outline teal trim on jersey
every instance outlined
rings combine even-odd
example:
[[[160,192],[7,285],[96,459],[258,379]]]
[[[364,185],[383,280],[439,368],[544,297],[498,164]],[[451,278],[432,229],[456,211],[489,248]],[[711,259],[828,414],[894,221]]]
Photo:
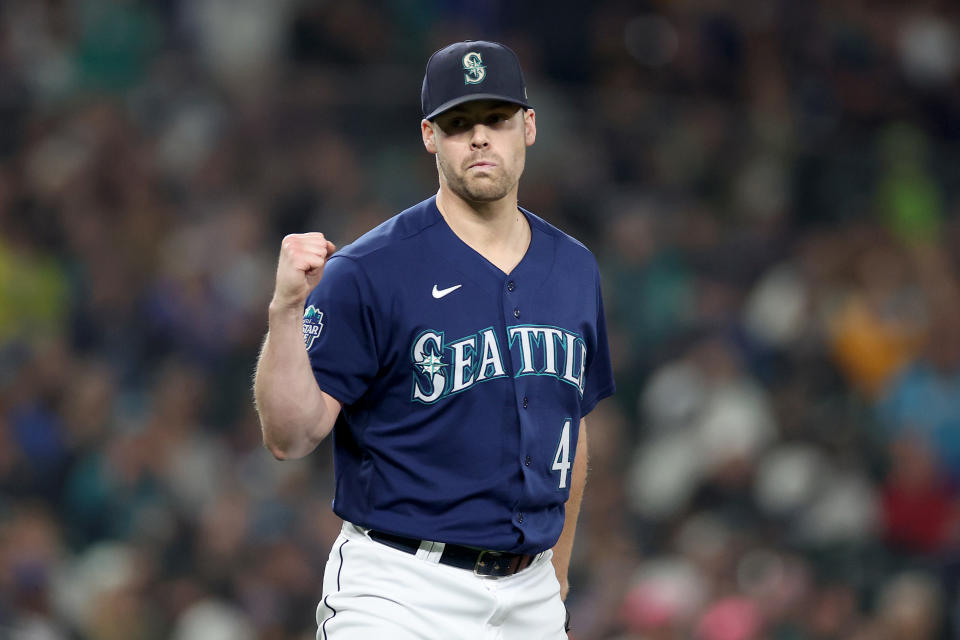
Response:
[[[443,397],[443,393],[435,400],[428,402],[415,397],[418,389],[418,379],[419,375],[416,368],[422,365],[416,360],[414,351],[417,344],[425,334],[431,334],[438,335],[440,339],[440,352],[431,354],[440,357],[442,362],[445,332],[431,329],[427,329],[420,332],[412,341],[409,353],[411,363],[414,368],[413,375],[413,381],[411,393],[411,402],[418,402],[422,404],[432,404]],[[432,395],[436,390],[434,386],[433,375],[429,380],[431,392],[423,394],[428,396]],[[444,387],[448,381],[444,378]],[[441,366],[450,366],[444,364]]]
[[[489,331],[493,338],[493,343],[496,345],[497,355],[499,359],[500,368],[504,373],[498,374],[492,375],[488,376],[484,375],[484,378],[475,382],[484,382],[488,380],[504,377],[508,377],[507,369],[503,357],[503,351],[500,345],[495,327],[490,326],[477,332],[476,336],[480,337],[484,334]],[[479,371],[481,362],[478,362],[475,374]],[[480,356],[479,360],[483,361],[483,354],[478,353]],[[492,364],[487,365],[488,369]]]
[[[477,339],[479,334],[474,334],[454,341],[448,345],[445,345],[445,350],[449,350],[451,354],[451,374],[448,386],[450,390],[448,393],[445,389],[445,394],[450,395],[454,394],[472,387],[475,383],[475,377],[479,364],[475,357],[477,354]],[[457,364],[456,353],[456,347],[462,345],[463,360],[470,358],[472,364],[469,369],[469,375],[461,377],[465,383],[460,389],[453,391],[457,376],[466,369],[463,364]]]
[[[579,370],[578,383],[573,382],[565,377],[558,366],[558,373],[546,373],[546,358],[541,370],[537,371],[534,363],[530,363],[529,368],[524,356],[524,351],[521,344],[519,349],[520,353],[521,365],[519,372],[514,374],[514,378],[533,376],[553,377],[576,388],[582,399],[584,391],[582,384],[583,374],[586,364],[586,342],[578,333],[559,327],[551,325],[523,324],[506,326],[509,343],[509,349],[513,349],[514,343],[520,339],[521,333],[511,334],[511,329],[526,328],[542,329],[546,328],[559,330],[565,335],[571,335],[575,337],[574,348],[579,344],[583,347],[573,354],[574,362],[574,371],[577,372],[576,361],[577,353],[582,351],[584,355],[581,359]],[[561,340],[562,351],[567,358],[566,340]],[[533,334],[533,340],[537,345],[542,341],[539,335]],[[523,369],[532,368],[532,372],[523,373]],[[555,344],[558,339],[555,335]],[[559,363],[558,359],[555,364]]]
[[[414,368],[411,395],[411,401],[426,405],[431,405],[441,400],[458,394],[488,381],[509,377],[503,358],[503,351],[501,347],[494,327],[490,326],[470,335],[448,342],[444,340],[445,332],[429,329],[420,332],[413,341],[410,350],[410,359]],[[425,334],[432,334],[441,336],[442,354],[434,354],[442,357],[449,352],[449,361],[440,366],[450,367],[449,373],[444,374],[444,390],[436,399],[429,402],[416,397],[416,393],[418,386],[418,379],[425,374],[416,372],[416,368],[422,365],[415,360],[414,353],[415,346]],[[453,367],[455,363],[453,346],[470,340],[472,337],[474,344],[469,348],[472,352],[473,362],[469,370],[469,376],[464,378],[471,380],[470,384],[453,392]],[[500,368],[504,373],[492,375],[478,380],[477,376],[483,356],[482,352],[483,334],[489,331],[493,337],[499,359]],[[431,386],[431,391],[436,392],[435,388]],[[487,369],[493,365],[488,362]],[[424,393],[424,395],[432,395],[432,393]],[[429,383],[434,384],[432,378]]]

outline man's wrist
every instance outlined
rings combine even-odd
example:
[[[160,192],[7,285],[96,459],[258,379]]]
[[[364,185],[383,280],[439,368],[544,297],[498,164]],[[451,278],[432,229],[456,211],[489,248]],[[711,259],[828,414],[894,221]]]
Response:
[[[268,313],[270,320],[277,319],[282,320],[294,317],[299,318],[303,316],[303,302],[297,302],[283,301],[273,298],[269,304]]]

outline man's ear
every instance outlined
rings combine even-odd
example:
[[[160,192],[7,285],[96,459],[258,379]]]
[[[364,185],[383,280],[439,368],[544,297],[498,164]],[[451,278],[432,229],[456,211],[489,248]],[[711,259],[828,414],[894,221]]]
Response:
[[[432,124],[429,120],[423,119],[421,122],[421,130],[423,143],[425,148],[429,153],[433,154],[437,153],[436,139],[435,138],[436,134]]]
[[[534,144],[536,137],[536,120],[533,108],[523,111],[524,123],[524,134],[526,146],[531,146]]]

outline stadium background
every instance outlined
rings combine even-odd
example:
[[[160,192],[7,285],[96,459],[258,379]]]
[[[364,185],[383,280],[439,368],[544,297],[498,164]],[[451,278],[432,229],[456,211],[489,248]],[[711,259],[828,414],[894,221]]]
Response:
[[[960,515],[960,296],[958,290],[960,159],[960,5],[949,2],[663,0],[659,2],[176,0],[3,0],[0,20],[0,635],[16,640],[311,639],[322,566],[339,524],[330,511],[332,469],[328,444],[304,461],[278,463],[263,449],[249,391],[280,239],[285,233],[320,229],[339,244],[435,190],[435,168],[419,142],[419,86],[426,57],[456,38],[499,38],[522,58],[540,126],[521,187],[520,202],[586,242],[601,262],[619,393],[590,417],[592,465],[572,567],[570,604],[576,639],[713,640],[918,640],[959,637]]]

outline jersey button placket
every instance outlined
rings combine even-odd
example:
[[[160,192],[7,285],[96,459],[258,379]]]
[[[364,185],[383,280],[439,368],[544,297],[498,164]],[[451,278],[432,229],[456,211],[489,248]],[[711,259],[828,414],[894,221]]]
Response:
[[[516,288],[516,284],[514,280],[508,280],[506,283],[506,289],[508,293],[513,293]],[[518,525],[522,525],[524,521],[524,514],[520,511],[516,512],[515,520]],[[532,465],[532,458],[530,455],[526,455],[523,459],[524,466],[529,467]],[[528,396],[523,396],[521,403],[523,408],[526,409],[529,403]],[[520,311],[519,307],[514,307],[513,312],[513,317],[519,319],[520,315]]]

